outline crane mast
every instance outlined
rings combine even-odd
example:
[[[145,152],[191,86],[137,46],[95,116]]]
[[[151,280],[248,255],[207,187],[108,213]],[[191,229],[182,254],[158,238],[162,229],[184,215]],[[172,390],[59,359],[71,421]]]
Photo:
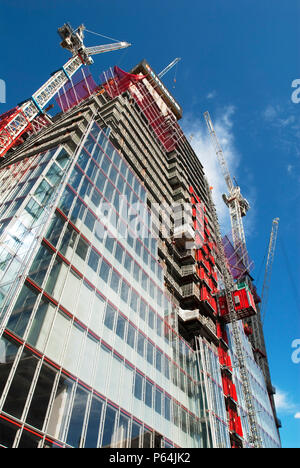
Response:
[[[240,372],[241,384],[245,402],[248,418],[250,431],[249,438],[249,442],[256,448],[262,448],[262,443],[259,432],[255,406],[252,394],[252,389],[250,383],[241,337],[239,324],[233,301],[232,292],[235,286],[232,275],[227,267],[227,263],[220,231],[218,221],[216,210],[209,189],[209,203],[215,229],[217,249],[217,262],[220,268],[223,280],[228,310],[229,312],[230,322],[232,326],[232,334],[235,347],[235,351],[237,359],[236,365]]]
[[[233,245],[236,251],[243,262],[247,271],[249,270],[249,262],[247,253],[244,229],[242,221],[242,217],[245,216],[250,207],[249,203],[242,195],[239,186],[234,185],[220,144],[213,125],[209,112],[207,110],[204,115],[210,136],[215,149],[216,154],[228,189],[228,195],[223,194],[222,198],[229,209],[233,241]]]
[[[277,238],[279,223],[279,218],[273,218],[272,225],[269,243],[268,252],[265,270],[264,280],[261,297],[261,306],[260,310],[262,317],[262,322],[264,322],[267,306],[269,290],[271,278],[272,268],[273,264]]]
[[[72,57],[68,61],[61,69],[52,74],[51,78],[45,83],[33,94],[31,98],[22,103],[11,115],[2,122],[0,120],[0,157],[4,157],[7,152],[16,142],[20,137],[29,127],[31,123],[38,115],[42,113],[44,108],[57,93],[71,78],[80,68],[83,65],[89,65],[93,63],[92,55],[103,53],[131,46],[128,42],[120,42],[92,47],[85,47],[83,42],[85,26],[81,25],[75,32],[68,23],[57,30],[62,39],[61,46],[67,49],[72,53]]]
[[[254,401],[242,343],[241,333],[233,300],[232,293],[235,288],[234,280],[227,266],[227,261],[218,222],[216,210],[212,200],[210,191],[210,204],[215,226],[216,240],[218,249],[219,263],[223,279],[226,299],[230,321],[232,328],[232,333],[237,361],[237,366],[240,372],[241,384],[245,402],[248,418],[250,431],[249,438],[255,448],[262,448],[262,443],[258,426]],[[246,199],[241,195],[240,188],[234,185],[220,144],[208,111],[204,115],[210,136],[214,145],[215,150],[228,190],[228,195],[223,195],[223,199],[229,209],[231,222],[233,240],[234,248],[242,258],[246,269],[248,269],[248,257],[246,249],[245,235],[241,216],[245,216],[250,206]]]
[[[253,332],[250,340],[256,353],[256,358],[264,374],[268,387],[271,388],[271,380],[268,363],[265,343],[263,331],[263,324],[266,313],[271,276],[276,244],[279,222],[279,218],[274,218],[272,222],[272,226],[270,235],[266,265],[262,290],[260,307],[257,308],[257,316],[249,318],[249,324]]]

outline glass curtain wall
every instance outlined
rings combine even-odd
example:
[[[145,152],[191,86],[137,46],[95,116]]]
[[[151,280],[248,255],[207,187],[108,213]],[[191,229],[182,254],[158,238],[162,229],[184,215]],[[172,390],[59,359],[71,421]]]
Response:
[[[1,273],[0,290],[6,319],[0,341],[0,444],[6,447],[204,447],[211,444],[203,418],[195,353],[167,322],[175,307],[164,293],[163,270],[158,260],[157,243],[151,232],[151,216],[147,208],[145,188],[121,155],[109,141],[109,130],[102,130],[95,121],[81,146],[71,159],[65,148],[60,147],[32,158],[24,175],[16,185],[12,184],[3,195],[1,209],[1,232],[5,240],[0,255]],[[18,294],[8,296],[12,283]],[[27,256],[33,245],[34,252],[29,261]],[[1,170],[0,177],[7,178],[6,170]],[[24,265],[23,270],[15,264],[16,260]],[[55,199],[56,186],[60,197]],[[16,280],[16,271],[23,273]],[[41,226],[35,234],[35,226]]]

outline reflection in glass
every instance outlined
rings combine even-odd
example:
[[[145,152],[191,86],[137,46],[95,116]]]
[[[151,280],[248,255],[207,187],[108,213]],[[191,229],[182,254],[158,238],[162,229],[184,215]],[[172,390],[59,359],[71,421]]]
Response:
[[[38,360],[36,356],[32,355],[25,349],[22,354],[16,370],[5,401],[3,408],[4,411],[9,414],[18,418],[21,418],[23,411],[28,395],[32,381],[36,368]]]
[[[112,406],[108,404],[106,409],[105,420],[103,430],[102,448],[108,448],[112,446],[114,441],[115,431],[116,414],[117,414],[116,410]]]
[[[66,440],[68,444],[76,448],[79,448],[81,444],[81,437],[86,406],[88,393],[79,386],[76,391],[69,427],[67,438]]]
[[[101,419],[103,406],[103,402],[95,396],[93,396],[90,411],[88,423],[87,428],[85,443],[85,448],[96,448],[97,446],[98,436]]]

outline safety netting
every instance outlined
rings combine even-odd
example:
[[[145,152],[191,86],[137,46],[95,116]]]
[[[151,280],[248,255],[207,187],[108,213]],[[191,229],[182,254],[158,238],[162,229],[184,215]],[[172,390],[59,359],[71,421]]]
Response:
[[[65,86],[64,85],[57,94],[55,98],[56,102],[62,111],[65,112],[77,105],[82,101],[89,97],[92,93],[93,94],[98,87],[88,67],[81,67],[72,77]]]

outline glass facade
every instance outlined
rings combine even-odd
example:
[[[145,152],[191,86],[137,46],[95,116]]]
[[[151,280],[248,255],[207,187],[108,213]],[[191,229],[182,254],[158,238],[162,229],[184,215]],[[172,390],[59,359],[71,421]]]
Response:
[[[266,448],[280,448],[281,445],[273,414],[269,396],[267,391],[264,377],[261,369],[255,361],[250,343],[245,334],[243,332],[241,327],[241,333],[244,356],[247,364],[247,368],[255,406],[259,429],[263,447]],[[241,380],[238,367],[233,368],[234,379],[237,391],[242,424],[244,433],[249,433],[248,420],[246,416],[246,406],[241,384]],[[231,325],[228,325],[228,334],[230,341],[230,347],[232,358],[232,362],[236,362],[236,356],[234,342],[232,336]]]
[[[5,447],[199,447],[210,444],[208,425],[201,415],[196,354],[171,325],[175,307],[164,292],[163,273],[157,254],[157,240],[151,235],[145,188],[109,140],[107,131],[102,131],[95,121],[90,127],[83,143],[73,155],[60,146],[23,162],[23,175],[16,185],[13,179],[13,169],[2,169],[0,176],[7,188],[2,190],[1,219],[2,246],[0,255],[2,278],[0,283],[2,331],[0,346],[1,361],[0,442]]]
[[[111,143],[108,129],[102,129],[92,120],[88,126],[83,139],[75,151],[62,144],[0,170],[0,446],[5,447],[32,448],[159,447],[231,447],[217,348],[199,336],[196,352],[178,333],[176,324],[177,308],[165,291],[163,268],[158,259],[158,241],[151,233],[151,215],[147,207],[147,194],[144,186],[122,156]],[[254,361],[249,344],[245,337],[245,344],[264,445],[270,447],[279,445],[262,375]],[[238,372],[234,372],[244,433],[248,431]]]

